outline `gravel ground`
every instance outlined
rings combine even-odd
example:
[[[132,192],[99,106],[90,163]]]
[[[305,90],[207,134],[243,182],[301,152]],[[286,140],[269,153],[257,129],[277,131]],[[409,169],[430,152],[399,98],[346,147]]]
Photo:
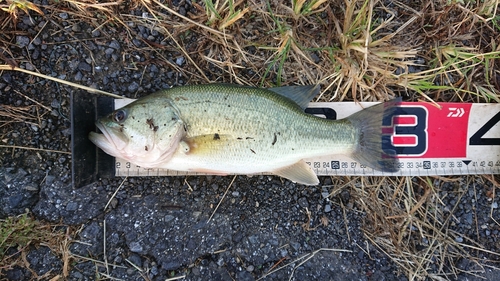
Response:
[[[70,154],[70,148],[69,93],[88,94],[70,87],[24,74],[5,71],[0,76],[0,104],[23,109],[24,120],[0,126],[1,144],[40,148],[45,151],[7,148],[0,148],[0,218],[17,215],[29,210],[38,220],[65,224],[80,229],[70,248],[72,253],[95,260],[74,259],[67,280],[93,280],[108,277],[126,280],[159,280],[184,275],[187,280],[289,280],[408,280],[399,267],[366,239],[362,230],[365,213],[361,212],[348,188],[333,198],[324,198],[332,190],[330,178],[321,178],[321,184],[315,187],[304,187],[273,176],[236,177],[229,192],[212,219],[208,220],[233,178],[213,176],[187,177],[109,178],[78,188],[71,187]],[[170,42],[161,35],[142,26],[130,27],[141,37],[131,41],[124,35],[124,30],[104,27],[98,31],[84,23],[73,21],[69,13],[58,13],[49,21],[41,17],[20,17],[10,50],[20,67],[129,97],[137,97],[165,88],[188,83],[188,78],[156,60],[157,54],[142,46],[142,38],[168,46]],[[485,196],[483,190],[493,189],[478,178],[471,182],[461,181],[444,185],[441,193],[446,205],[452,207],[459,201],[454,223],[455,231],[495,252],[500,251],[499,226],[490,219],[490,212],[500,221],[498,206]],[[32,246],[26,257],[31,269],[19,267],[0,271],[0,278],[8,280],[27,280],[50,272],[62,273],[62,259],[45,246]],[[453,280],[500,280],[500,271],[486,268],[475,275],[463,274],[447,277]],[[187,60],[170,47],[160,52],[174,64],[182,68]],[[458,266],[465,271],[478,268],[472,260],[458,260]],[[105,211],[105,205],[119,187],[118,192]],[[293,264],[268,275],[272,270],[289,263]],[[191,34],[187,41],[196,42],[196,34]]]

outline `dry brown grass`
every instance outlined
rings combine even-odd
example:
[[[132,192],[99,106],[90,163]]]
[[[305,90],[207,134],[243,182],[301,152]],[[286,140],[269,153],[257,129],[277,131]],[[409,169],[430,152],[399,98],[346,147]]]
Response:
[[[0,275],[4,272],[17,266],[26,268],[31,272],[33,280],[58,280],[66,278],[69,275],[70,263],[73,258],[70,253],[69,248],[74,232],[70,227],[56,224],[44,223],[34,219],[30,214],[24,214],[16,217],[10,217],[4,220],[0,220]],[[50,248],[53,254],[59,257],[63,263],[62,274],[49,271],[44,276],[39,276],[30,268],[30,264],[26,257],[29,248],[44,246]]]
[[[467,260],[476,265],[476,270],[466,273],[480,276],[487,266],[486,262],[498,263],[500,254],[487,249],[475,240],[453,230],[457,222],[456,214],[462,197],[468,192],[467,188],[473,186],[473,181],[479,182],[481,186],[487,186],[481,177],[472,176],[462,177],[437,177],[342,177],[333,179],[333,186],[338,186],[337,190],[348,188],[351,192],[355,205],[365,214],[364,229],[364,234],[370,242],[399,265],[401,271],[411,280],[454,280],[458,274],[464,271],[455,264],[461,260]],[[456,203],[451,207],[444,202],[442,186],[446,183],[456,186]],[[492,190],[476,190],[474,186],[474,192],[483,192],[490,198],[494,198],[494,190],[500,186],[494,177],[489,179],[493,184]],[[473,210],[475,218],[473,228],[480,229],[475,210]],[[500,225],[490,213],[490,219]]]
[[[497,0],[471,1],[426,0],[410,2],[369,0],[293,1],[221,1],[206,0],[192,3],[196,10],[183,17],[173,5],[155,0],[112,1],[64,0],[42,8],[51,13],[66,11],[75,19],[85,21],[98,30],[103,26],[121,28],[130,40],[138,36],[130,26],[140,25],[164,35],[169,44],[161,45],[143,39],[146,49],[155,51],[161,64],[184,74],[192,83],[221,82],[260,86],[274,86],[284,84],[321,84],[323,89],[318,100],[329,101],[357,100],[362,101],[386,100],[403,95],[405,100],[484,102],[500,102],[500,20]],[[357,207],[366,214],[365,235],[377,247],[399,265],[402,272],[411,280],[435,279],[440,280],[452,279],[460,271],[454,264],[461,257],[481,264],[480,255],[485,254],[499,258],[473,240],[456,241],[457,234],[449,228],[455,209],[444,212],[445,207],[439,195],[442,184],[447,181],[462,181],[465,187],[472,181],[489,181],[493,183],[493,198],[498,184],[498,178],[469,176],[458,178],[403,178],[358,177],[333,179],[337,187],[332,194],[343,188],[349,188],[358,203]],[[22,5],[23,1],[0,1],[1,8],[9,8],[10,17],[0,22],[1,29],[6,29],[22,10],[37,10]],[[13,121],[36,122],[31,108],[4,108],[1,113],[20,118]],[[7,32],[0,40],[4,52],[0,58],[8,65],[17,66],[16,58],[8,51],[14,34]],[[181,68],[164,57],[164,49],[186,56],[187,66]],[[147,10],[148,14],[141,17],[133,15],[132,10],[137,8]],[[130,44],[127,51],[142,51]],[[197,40],[196,44],[188,42],[194,33]]]
[[[498,255],[482,247],[473,240],[458,242],[457,238],[462,236],[450,228],[453,222],[453,217],[461,198],[468,190],[461,190],[457,202],[449,212],[444,210],[448,207],[441,200],[438,190],[443,181],[435,180],[431,178],[405,178],[392,179],[388,178],[381,182],[374,183],[369,190],[369,194],[360,195],[370,201],[360,200],[367,211],[367,221],[365,233],[368,239],[382,251],[391,256],[396,263],[400,265],[410,280],[420,280],[428,278],[435,280],[453,279],[461,272],[454,264],[460,259],[468,259],[480,265],[484,263],[480,258],[473,255],[471,249],[488,254]],[[465,178],[446,179],[446,180],[459,182]]]

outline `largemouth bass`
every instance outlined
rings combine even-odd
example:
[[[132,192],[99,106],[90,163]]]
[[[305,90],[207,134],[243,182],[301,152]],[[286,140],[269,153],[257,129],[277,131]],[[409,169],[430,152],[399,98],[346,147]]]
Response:
[[[95,122],[102,134],[90,132],[89,139],[107,153],[146,168],[164,168],[173,170],[201,172],[220,175],[233,174],[250,174],[269,172],[302,184],[315,185],[320,182],[314,172],[302,159],[312,157],[339,154],[348,155],[362,164],[375,169],[390,172],[397,172],[393,151],[384,151],[382,147],[382,119],[392,113],[395,103],[391,102],[375,105],[341,120],[329,120],[303,113],[309,102],[319,91],[319,86],[295,86],[266,89],[223,84],[209,84],[177,87],[161,91],[139,99],[124,107],[117,110]]]

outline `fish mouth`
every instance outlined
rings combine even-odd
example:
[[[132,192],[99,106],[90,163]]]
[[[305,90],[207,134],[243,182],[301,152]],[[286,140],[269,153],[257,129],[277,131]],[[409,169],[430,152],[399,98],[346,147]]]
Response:
[[[96,123],[97,128],[102,132],[102,134],[97,132],[89,132],[89,138],[96,146],[100,148],[105,152],[118,158],[121,155],[120,150],[127,146],[127,142],[122,139],[117,131],[107,127],[100,122],[98,120]]]

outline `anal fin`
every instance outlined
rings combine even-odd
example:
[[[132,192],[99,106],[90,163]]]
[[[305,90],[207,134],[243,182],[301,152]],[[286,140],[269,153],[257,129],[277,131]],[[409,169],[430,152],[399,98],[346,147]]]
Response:
[[[319,182],[318,177],[306,162],[302,160],[290,166],[285,167],[277,170],[271,171],[274,174],[283,177],[300,184],[309,185],[317,185]]]

